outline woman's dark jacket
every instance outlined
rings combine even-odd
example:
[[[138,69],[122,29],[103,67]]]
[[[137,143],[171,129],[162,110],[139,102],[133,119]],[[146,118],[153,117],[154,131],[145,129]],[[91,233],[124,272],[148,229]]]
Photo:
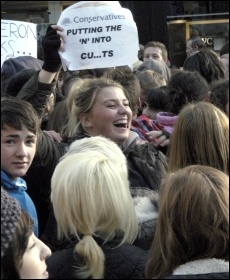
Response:
[[[97,242],[101,247],[104,253],[105,257],[105,268],[104,279],[144,279],[144,272],[146,263],[149,253],[129,243],[125,243],[115,248],[113,242],[108,242],[104,245],[97,240]],[[82,264],[82,258],[77,254],[73,252],[74,244],[72,247],[54,252],[46,261],[47,265],[47,270],[49,273],[49,279],[76,279],[74,266]]]

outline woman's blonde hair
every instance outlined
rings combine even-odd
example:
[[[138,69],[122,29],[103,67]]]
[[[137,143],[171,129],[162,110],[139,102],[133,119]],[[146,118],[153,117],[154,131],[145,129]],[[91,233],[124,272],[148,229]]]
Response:
[[[67,116],[68,120],[61,130],[61,135],[68,138],[69,137],[71,136],[71,132],[74,131],[76,125],[74,120],[72,111],[74,107],[74,99],[80,87],[83,83],[84,80],[80,78],[74,78],[73,80],[69,82],[69,88],[72,90],[68,90],[68,94],[65,100],[66,107],[67,111]]]
[[[99,279],[103,277],[104,271],[104,255],[102,250],[93,238],[98,237],[105,242],[119,236],[120,240],[119,245],[125,242],[133,242],[137,236],[138,228],[138,224],[130,191],[129,186],[126,158],[117,144],[110,140],[100,136],[93,137],[74,141],[68,152],[61,160],[54,171],[51,182],[51,198],[58,227],[58,237],[67,237],[72,234],[78,238],[79,242],[76,244],[75,249],[85,260],[85,266],[80,268],[76,271],[76,275],[82,278],[86,278],[90,276],[95,279]]]
[[[229,118],[219,109],[210,103],[204,101],[186,105],[181,111],[171,136],[168,154],[169,160],[168,171],[173,172],[188,165],[197,164],[211,166],[220,170],[229,175]]]
[[[147,279],[157,279],[165,277],[168,274],[172,274],[174,269],[180,265],[190,261],[208,258],[213,258],[229,260],[229,177],[221,171],[211,167],[202,165],[191,165],[169,174],[162,182],[160,190],[159,211],[159,215],[155,234],[146,268],[146,275]]]

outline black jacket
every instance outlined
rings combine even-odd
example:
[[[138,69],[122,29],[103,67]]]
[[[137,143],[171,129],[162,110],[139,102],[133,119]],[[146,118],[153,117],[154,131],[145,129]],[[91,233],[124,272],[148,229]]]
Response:
[[[147,252],[129,243],[125,243],[120,246],[115,248],[112,242],[107,242],[106,245],[100,245],[103,251],[105,256],[105,270],[104,279],[144,279],[144,272],[146,263],[148,256]],[[46,261],[47,265],[47,270],[49,273],[49,279],[77,279],[74,274],[75,270],[73,266],[81,263],[82,261],[81,257],[77,254],[73,254],[73,247],[67,249],[63,249],[59,251],[54,252]]]

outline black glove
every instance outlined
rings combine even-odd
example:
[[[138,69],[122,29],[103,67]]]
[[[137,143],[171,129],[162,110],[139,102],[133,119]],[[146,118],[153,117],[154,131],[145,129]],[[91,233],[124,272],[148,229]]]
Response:
[[[59,46],[60,48],[61,42],[60,35],[57,34],[57,31],[50,26],[48,26],[46,33],[42,40],[42,45],[44,60],[44,65],[43,63],[42,69],[46,70],[46,71],[54,73],[58,71],[60,69],[61,65],[61,60],[58,51]]]

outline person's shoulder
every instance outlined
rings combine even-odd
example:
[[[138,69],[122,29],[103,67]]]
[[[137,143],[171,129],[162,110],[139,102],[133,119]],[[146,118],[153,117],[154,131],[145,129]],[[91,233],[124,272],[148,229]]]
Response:
[[[159,157],[166,158],[166,156],[157,148],[152,144],[154,143],[148,142],[144,142],[141,144],[137,144],[133,146],[133,152],[137,153],[140,157],[140,158],[145,157],[148,155],[150,156],[154,156],[152,155]]]
[[[128,162],[132,162],[135,161],[137,165],[138,164],[139,168],[146,168],[147,164],[150,168],[156,169],[154,168],[165,170],[167,166],[167,156],[159,149],[155,147],[154,146],[151,142],[145,142],[141,144],[134,144],[130,146],[129,147],[124,153],[126,155]]]
[[[147,261],[148,257],[148,251],[146,251],[133,245],[128,243],[125,243],[115,248],[108,249],[103,249],[105,256],[105,279],[119,279],[144,279],[145,265]]]
[[[102,246],[104,252],[106,255],[109,251],[110,254],[110,252],[115,255],[121,255],[124,257],[130,257],[130,256],[134,258],[144,258],[148,257],[148,251],[144,250],[141,248],[127,242],[126,242],[122,244],[121,245],[114,248],[109,246]],[[133,255],[135,252],[135,256]]]
[[[76,254],[74,254],[74,247],[70,247],[72,248],[67,248],[55,251],[52,254],[46,261],[47,265],[47,270],[49,274],[49,279],[76,279],[74,266],[79,264],[79,256]]]

